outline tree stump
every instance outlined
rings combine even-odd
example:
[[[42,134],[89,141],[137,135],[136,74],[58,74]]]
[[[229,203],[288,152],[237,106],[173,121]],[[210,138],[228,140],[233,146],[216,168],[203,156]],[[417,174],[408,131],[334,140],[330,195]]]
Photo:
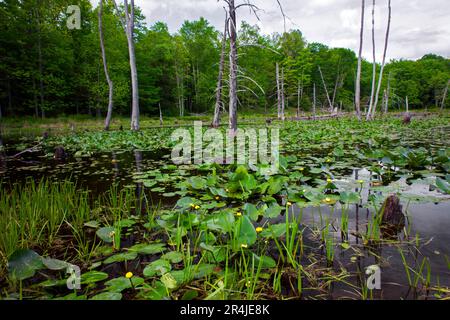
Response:
[[[54,155],[54,159],[59,160],[65,160],[67,157],[68,156],[65,150],[62,146],[59,146],[55,148]]]
[[[402,230],[405,224],[405,217],[402,210],[402,205],[400,204],[400,200],[397,195],[390,195],[385,201],[380,211],[381,216],[381,228],[384,234],[389,235],[395,235],[401,230]]]
[[[411,123],[411,114],[407,113],[406,113],[403,118],[403,124],[408,125]]]

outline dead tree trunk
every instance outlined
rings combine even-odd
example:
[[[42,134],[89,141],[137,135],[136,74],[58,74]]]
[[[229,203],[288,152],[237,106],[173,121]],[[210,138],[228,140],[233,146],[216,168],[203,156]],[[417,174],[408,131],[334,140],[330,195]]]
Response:
[[[450,79],[447,83],[446,87],[445,87],[442,99],[441,106],[441,110],[445,109],[444,108],[447,95],[449,86],[450,84]]]
[[[284,67],[282,67],[281,76],[281,117],[284,122],[285,119],[285,99],[284,82]]]
[[[375,0],[373,0],[372,5],[372,47],[373,63],[372,78],[371,97],[370,95],[369,108],[366,117],[366,121],[370,120],[374,101],[375,90],[376,74],[376,56],[375,51],[376,53],[375,42]]]
[[[408,97],[407,95],[405,101],[406,109],[406,113],[410,112],[409,111],[409,106]]]
[[[389,72],[388,79],[386,94],[385,105],[385,113],[389,112],[388,111],[389,106],[390,90],[390,85],[391,73],[393,72]]]
[[[316,85],[314,82],[313,87],[313,114],[315,120],[316,117]]]
[[[100,44],[102,56],[103,64],[106,80],[108,84],[109,89],[108,104],[107,115],[105,121],[104,129],[107,131],[109,130],[112,116],[113,104],[113,83],[110,78],[107,65],[106,52],[105,53],[104,39],[102,23],[103,5],[103,0],[100,0],[99,5],[98,17],[99,31]]]
[[[237,130],[237,44],[237,40],[236,9],[234,0],[228,0],[229,10],[229,14],[230,48],[229,61],[230,59],[229,90],[229,124],[230,134],[234,135]]]
[[[279,69],[279,65],[280,64],[276,63],[276,77],[277,95],[277,113],[278,119],[281,119],[281,93],[280,82]]]
[[[222,97],[223,78],[224,68],[225,53],[226,49],[227,31],[228,18],[226,14],[224,32],[223,34],[221,54],[220,58],[218,80],[216,92],[216,100],[213,121],[212,126],[216,128],[220,125],[220,110],[223,104]]]
[[[162,113],[161,104],[160,102],[158,103],[159,109],[159,116],[160,126],[164,125],[163,124],[163,118]]]
[[[365,0],[362,0],[361,18],[360,35],[359,53],[358,58],[357,71],[355,89],[355,102],[356,114],[359,120],[361,120],[360,96],[360,90],[361,74],[362,56],[363,40],[364,22],[365,4]]]
[[[326,84],[324,80],[324,79],[320,66],[318,66],[319,71],[323,85],[329,105],[330,112],[332,112],[333,108],[333,106],[328,92]]]
[[[379,95],[381,88],[381,86],[385,64],[386,54],[388,45],[390,28],[391,18],[391,14],[392,10],[391,5],[391,0],[388,0],[388,20],[385,39],[384,49],[381,68],[379,77],[378,82],[377,90],[375,96],[375,101],[373,105],[373,110],[371,116],[372,120],[373,119],[376,113],[376,111]]]
[[[297,117],[300,117],[300,107],[303,95],[303,83],[302,85],[303,79],[303,75],[301,81],[299,79],[298,83],[297,102]]]
[[[134,6],[134,0],[130,0],[130,12],[128,6],[128,0],[124,0],[124,8],[125,12],[124,19],[121,15],[115,0],[113,0],[114,5],[119,16],[127,38],[131,76],[132,94],[132,102],[131,125],[131,130],[137,131],[140,128],[139,123],[139,101],[138,84],[138,80],[136,62],[135,54],[134,37],[134,19],[135,15]]]

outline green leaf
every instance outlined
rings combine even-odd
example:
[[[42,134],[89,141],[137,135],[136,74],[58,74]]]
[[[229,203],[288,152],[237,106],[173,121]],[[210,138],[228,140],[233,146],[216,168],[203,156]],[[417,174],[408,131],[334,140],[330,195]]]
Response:
[[[165,245],[164,243],[156,243],[152,244],[137,244],[129,248],[128,251],[132,252],[136,252],[140,254],[147,254],[149,255],[161,253],[165,251],[166,250]]]
[[[81,275],[80,283],[83,284],[89,284],[99,282],[107,279],[109,276],[108,274],[104,272],[95,271],[91,271]]]
[[[253,257],[255,258],[255,264],[258,268],[260,263],[261,263],[261,268],[266,269],[270,268],[274,268],[276,267],[276,263],[274,259],[268,256],[262,256],[260,257],[253,253]]]
[[[272,203],[265,211],[264,216],[267,218],[275,218],[279,216],[283,208],[276,203]]]
[[[245,212],[247,216],[249,216],[251,220],[256,221],[259,217],[259,212],[255,205],[250,203],[245,203],[243,207],[243,211]]]
[[[33,276],[37,270],[41,270],[44,266],[42,261],[42,257],[33,250],[25,249],[19,249],[12,254],[9,259],[8,264],[8,271],[12,278],[19,280],[24,280]]]
[[[124,290],[132,288],[133,286],[136,287],[143,284],[144,283],[144,279],[140,277],[133,277],[129,279],[125,277],[117,277],[119,278],[112,279],[106,282],[105,281],[106,289],[107,291],[112,292],[116,292],[118,293],[123,291]]]
[[[47,268],[51,270],[61,270],[65,269],[70,265],[66,262],[61,260],[49,258],[43,258],[42,261],[46,268]]]
[[[102,227],[96,231],[96,235],[102,240],[107,243],[112,243],[113,241],[114,236],[115,232],[115,228],[113,227]]]
[[[183,255],[181,252],[175,251],[171,251],[161,256],[161,259],[167,260],[174,264],[183,261]]]
[[[161,282],[164,284],[167,289],[172,290],[176,288],[177,288],[177,282],[173,276],[169,273],[165,273],[161,278]]]
[[[446,181],[438,177],[436,179],[436,185],[439,190],[444,193],[449,194],[450,194],[450,184]]]
[[[255,243],[257,238],[257,234],[255,229],[249,218],[247,216],[243,216],[237,223],[238,231],[239,229],[238,237],[237,242],[238,240],[238,245],[241,246],[242,244],[247,245],[251,245]]]
[[[122,295],[121,293],[111,292],[103,292],[92,297],[90,300],[120,300],[122,299]]]
[[[111,256],[105,260],[104,259],[104,264],[111,264],[111,263],[127,261],[136,259],[137,255],[137,252],[124,252],[126,253],[121,253]]]
[[[171,270],[171,266],[168,260],[159,259],[155,261],[154,261],[149,264],[144,268],[143,273],[145,277],[151,277],[156,275],[157,274],[162,275],[170,271]]]

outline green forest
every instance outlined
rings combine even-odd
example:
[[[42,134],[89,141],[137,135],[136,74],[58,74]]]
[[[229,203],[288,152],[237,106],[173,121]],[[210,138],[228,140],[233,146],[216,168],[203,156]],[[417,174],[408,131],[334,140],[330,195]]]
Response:
[[[81,1],[81,30],[67,28],[65,10],[71,1],[35,1],[1,1],[0,6],[0,105],[2,116],[32,115],[39,117],[80,114],[105,115],[108,103],[108,87],[103,69],[98,30],[98,10],[87,0]],[[316,86],[318,108],[329,104],[319,70],[319,66],[332,103],[344,110],[353,110],[357,55],[347,48],[332,48],[305,38],[299,29],[264,36],[256,26],[241,22],[237,42],[239,49],[238,67],[239,112],[261,112],[272,113],[276,108],[276,63],[284,70],[286,107],[294,115],[299,105],[302,112],[312,110],[313,86]],[[159,105],[164,116],[177,116],[213,113],[223,33],[210,24],[206,18],[184,22],[177,32],[171,34],[163,20],[147,25],[143,14],[137,6],[134,38],[138,73],[140,111],[142,115],[159,116]],[[422,108],[441,107],[447,81],[450,76],[450,59],[430,53],[417,60],[392,60],[385,67],[380,99],[389,82],[389,110],[404,110],[407,95],[410,108]],[[111,78],[114,84],[114,114],[128,115],[131,102],[130,70],[126,37],[112,3],[106,0],[103,17],[105,46]],[[372,62],[363,60],[361,79],[361,101],[363,107],[368,105],[371,92]]]

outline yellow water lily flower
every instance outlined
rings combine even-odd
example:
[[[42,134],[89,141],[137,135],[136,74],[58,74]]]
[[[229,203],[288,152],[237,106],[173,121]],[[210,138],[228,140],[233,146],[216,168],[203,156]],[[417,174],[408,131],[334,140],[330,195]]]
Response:
[[[259,233],[263,231],[263,228],[261,227],[257,227],[256,230],[257,233]]]
[[[221,198],[218,196],[216,196],[215,199],[218,200]]]
[[[241,248],[248,248],[248,245],[246,244],[241,244]]]
[[[127,272],[125,276],[127,279],[131,279],[133,277],[133,273],[131,272]]]
[[[304,171],[305,168],[304,167],[300,167],[299,169],[300,171]]]
[[[364,183],[364,180],[357,180],[357,183],[362,184]]]
[[[242,214],[241,212],[237,212],[236,215],[237,216],[239,217],[243,215]]]
[[[327,181],[327,183],[332,183],[332,179],[328,178]]]
[[[201,206],[197,205],[195,207],[196,210],[200,209],[200,207]]]
[[[195,204],[191,203],[190,206],[191,208],[195,208]]]
[[[290,202],[285,203],[288,205],[286,206],[292,206],[292,203]]]

